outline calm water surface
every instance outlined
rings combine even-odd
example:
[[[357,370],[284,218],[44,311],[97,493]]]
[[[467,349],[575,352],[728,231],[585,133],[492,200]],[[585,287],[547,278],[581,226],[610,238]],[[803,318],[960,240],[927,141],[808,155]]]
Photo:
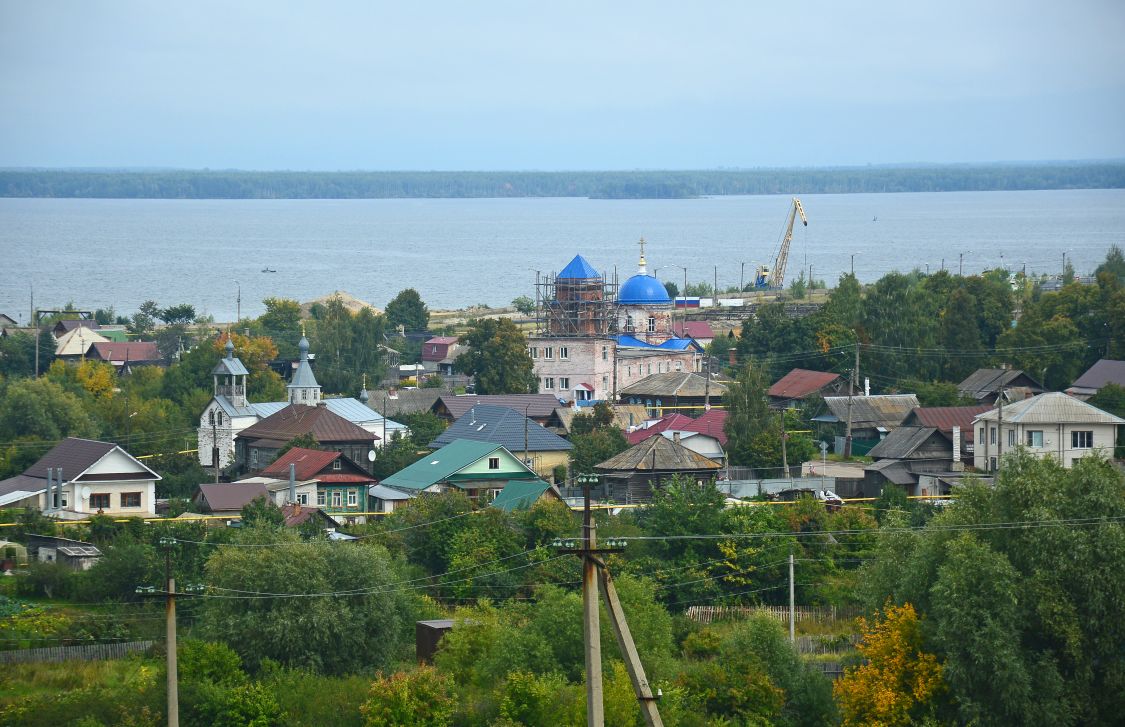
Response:
[[[263,297],[280,296],[309,300],[341,289],[381,307],[402,288],[415,287],[432,309],[482,304],[505,305],[518,295],[532,295],[535,274],[559,270],[578,252],[600,269],[626,277],[636,270],[639,237],[645,237],[650,268],[682,285],[684,265],[690,281],[713,280],[717,266],[720,287],[738,285],[744,262],[747,281],[756,262],[774,259],[789,207],[788,196],[754,196],[688,200],[486,199],[410,200],[158,200],[0,199],[0,312],[27,321],[30,285],[41,308],[73,301],[81,308],[112,307],[129,314],[148,298],[165,305],[186,302],[222,321],[235,317],[236,281],[241,285],[243,315],[259,315]],[[1002,264],[1034,273],[1058,273],[1065,252],[1080,273],[1094,269],[1112,243],[1125,244],[1125,190],[1075,190],[1071,191],[825,195],[802,196],[810,226],[796,230],[789,258],[789,279],[803,269],[831,283],[853,262],[861,280],[870,281],[891,270],[956,268],[962,252],[966,274]]]

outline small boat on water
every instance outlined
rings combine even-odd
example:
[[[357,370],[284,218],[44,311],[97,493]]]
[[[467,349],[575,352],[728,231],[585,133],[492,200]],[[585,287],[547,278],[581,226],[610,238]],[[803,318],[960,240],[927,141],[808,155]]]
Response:
[[[268,267],[264,267],[261,271],[263,273],[275,273],[278,271],[275,269],[271,268],[267,266]]]

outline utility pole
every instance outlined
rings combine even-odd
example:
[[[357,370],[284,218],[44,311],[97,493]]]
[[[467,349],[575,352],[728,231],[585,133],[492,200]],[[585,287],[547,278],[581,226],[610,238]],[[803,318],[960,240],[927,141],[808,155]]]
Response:
[[[166,587],[163,594],[151,586],[137,586],[136,593],[143,596],[164,596],[166,603],[167,712],[167,723],[169,727],[179,727],[178,702],[177,627],[175,598],[177,594],[174,579],[171,574],[171,547],[177,542],[172,537],[160,537],[159,544],[165,551],[165,573]],[[185,588],[185,594],[194,594],[204,591],[203,585],[193,584]]]
[[[717,264],[714,267],[714,282],[713,303],[713,307],[718,307],[719,303],[719,292],[717,280]],[[685,318],[685,329],[686,327],[686,316]]]
[[[623,540],[608,540],[605,547],[598,547],[590,507],[590,485],[598,479],[596,475],[580,475],[575,479],[584,486],[583,538],[579,541],[555,540],[553,544],[563,553],[574,553],[583,559],[583,614],[587,695],[587,726],[592,727],[604,727],[604,719],[598,601],[599,582],[610,623],[625,661],[647,727],[664,727],[656,703],[656,698],[647,680],[610,573],[601,556],[605,554],[622,552],[626,544]]]
[[[705,371],[705,412],[711,410],[710,401],[709,388],[711,373],[711,356],[705,353],[705,360],[706,364]]]
[[[212,423],[213,436],[212,437],[212,464],[214,476],[214,483],[219,484],[219,448],[217,440],[217,428],[216,424]]]
[[[795,642],[795,594],[794,571],[794,554],[790,551],[789,558],[789,633],[791,642]]]
[[[1003,442],[1003,427],[1002,429],[1003,419],[1004,387],[1000,386],[998,401],[999,406],[998,410],[997,431],[997,466],[996,470],[998,474],[1002,466]]]
[[[780,413],[781,419],[781,427],[782,433],[781,440],[781,444],[783,463],[783,475],[787,480],[790,475],[787,459],[787,437],[785,417],[785,411],[783,408]]]
[[[844,454],[846,459],[850,459],[852,455],[852,407],[854,391],[858,383],[859,353],[859,344],[857,340],[855,347],[855,357],[853,369],[849,377],[849,390],[847,404],[847,413]]]

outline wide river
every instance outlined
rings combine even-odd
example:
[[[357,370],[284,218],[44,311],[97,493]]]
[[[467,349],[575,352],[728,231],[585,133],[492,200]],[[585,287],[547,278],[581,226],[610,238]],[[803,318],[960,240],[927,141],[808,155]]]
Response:
[[[233,319],[240,285],[243,316],[255,316],[263,310],[260,300],[273,295],[308,301],[340,289],[382,307],[402,288],[415,287],[431,308],[465,307],[474,304],[505,305],[519,295],[533,296],[536,272],[558,271],[578,252],[599,269],[624,278],[636,271],[639,238],[646,238],[649,269],[682,285],[685,265],[689,282],[718,280],[720,287],[737,286],[743,274],[748,282],[757,263],[775,258],[791,202],[788,196],[755,196],[672,200],[591,200],[579,198],[333,200],[188,200],[0,199],[0,312],[27,322],[32,286],[37,308],[60,306],[70,301],[85,309],[114,306],[119,313],[131,313],[147,298],[166,306],[186,302],[221,321]],[[891,270],[962,268],[966,274],[1001,265],[1034,273],[1058,274],[1065,254],[1079,273],[1092,271],[1112,244],[1125,245],[1125,190],[1070,190],[1062,191],[812,195],[801,197],[810,224],[794,229],[787,278],[809,270],[831,284],[852,265],[862,281],[872,281]]]

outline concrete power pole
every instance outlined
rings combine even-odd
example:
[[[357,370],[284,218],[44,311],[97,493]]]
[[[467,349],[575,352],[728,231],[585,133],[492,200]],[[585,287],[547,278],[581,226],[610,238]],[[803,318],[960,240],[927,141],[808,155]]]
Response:
[[[795,594],[794,571],[794,555],[791,551],[789,556],[789,634],[791,642],[795,642]]]
[[[859,344],[857,340],[855,347],[855,359],[852,371],[849,377],[849,390],[847,404],[847,415],[845,439],[844,455],[847,460],[852,456],[852,401],[855,389],[858,385],[859,353]]]

